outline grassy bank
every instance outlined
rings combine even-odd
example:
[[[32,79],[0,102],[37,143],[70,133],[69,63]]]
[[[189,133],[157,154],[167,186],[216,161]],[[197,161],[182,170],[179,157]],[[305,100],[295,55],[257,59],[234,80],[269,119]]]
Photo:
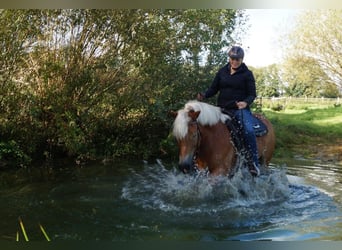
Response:
[[[318,153],[321,150],[325,150],[327,146],[336,149],[340,146],[342,139],[342,131],[341,127],[342,121],[342,106],[323,108],[318,106],[307,109],[286,109],[281,111],[263,110],[265,114],[271,121],[275,127],[276,135],[276,157],[290,157],[296,154],[303,155],[307,157],[311,157]]]

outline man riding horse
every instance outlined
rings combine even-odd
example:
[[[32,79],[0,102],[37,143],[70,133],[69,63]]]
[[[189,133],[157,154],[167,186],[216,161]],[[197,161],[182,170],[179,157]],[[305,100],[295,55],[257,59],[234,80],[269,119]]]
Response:
[[[230,114],[237,122],[239,131],[242,131],[242,143],[247,154],[247,158],[249,161],[249,165],[248,165],[250,173],[254,176],[260,175],[258,156],[256,137],[253,125],[254,118],[251,112],[250,107],[256,97],[256,89],[255,80],[253,74],[243,62],[244,52],[242,48],[238,46],[234,46],[228,51],[229,62],[217,72],[215,77],[210,87],[204,92],[197,94],[197,99],[201,101],[206,98],[212,97],[219,92],[217,103],[224,113]]]

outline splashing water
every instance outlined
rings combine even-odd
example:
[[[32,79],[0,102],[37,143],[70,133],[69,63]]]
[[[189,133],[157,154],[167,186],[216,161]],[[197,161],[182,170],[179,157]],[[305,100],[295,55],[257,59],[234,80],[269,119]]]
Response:
[[[175,212],[178,214],[215,213],[243,206],[244,208],[271,203],[281,202],[287,199],[290,194],[289,184],[284,169],[273,170],[270,174],[254,178],[250,174],[245,168],[240,168],[232,178],[224,177],[211,177],[202,171],[195,176],[184,175],[174,168],[168,171],[164,165],[159,162],[159,164],[151,165],[145,165],[144,169],[140,174],[132,170],[132,177],[124,183],[122,190],[122,198],[130,201],[146,209],[155,209],[167,212]]]
[[[186,240],[306,240],[314,239],[333,240],[342,240],[342,209],[341,202],[342,178],[341,165],[316,165],[309,161],[302,161],[285,167],[272,165],[269,174],[255,178],[251,177],[247,170],[240,168],[233,178],[212,178],[203,172],[195,176],[183,175],[175,166],[165,165],[160,162],[142,165],[141,162],[116,163],[111,166],[96,165],[88,168],[70,168],[70,172],[54,172],[55,181],[41,182],[41,169],[37,170],[37,175],[26,176],[28,172],[23,172],[28,181],[21,184],[9,185],[2,190],[1,216],[7,220],[2,220],[2,235],[12,239],[18,225],[14,223],[20,214],[33,228],[28,228],[30,239],[42,240],[40,231],[36,236],[36,221],[42,222],[47,228],[47,233],[55,239],[104,240],[153,240],[157,239]]]
[[[213,235],[220,238],[221,230],[225,230],[223,239],[235,239],[240,240],[249,239],[286,239],[317,238],[321,237],[320,233],[306,235],[307,226],[313,223],[317,226],[317,231],[321,228],[330,227],[332,222],[329,218],[340,218],[340,214],[331,197],[322,192],[317,187],[304,185],[295,177],[286,175],[286,169],[282,167],[271,168],[268,173],[254,179],[246,168],[240,167],[232,178],[224,177],[211,177],[202,172],[195,176],[185,175],[179,172],[175,167],[168,169],[160,162],[157,164],[146,164],[142,170],[138,171],[132,170],[132,175],[124,182],[122,187],[121,198],[136,206],[145,217],[142,221],[159,221],[165,228],[166,232],[179,232],[178,237],[183,239],[184,235],[191,235],[196,234],[200,238],[204,236],[212,235],[213,230],[219,230]],[[252,232],[257,232],[245,234],[242,232]],[[283,234],[281,232],[292,232]],[[303,225],[303,229],[299,225]]]

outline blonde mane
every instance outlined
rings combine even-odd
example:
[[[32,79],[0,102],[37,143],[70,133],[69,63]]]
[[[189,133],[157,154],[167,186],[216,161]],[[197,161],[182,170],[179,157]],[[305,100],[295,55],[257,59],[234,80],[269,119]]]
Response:
[[[181,139],[185,137],[187,133],[188,129],[188,124],[190,120],[188,113],[191,110],[195,111],[200,111],[200,113],[197,120],[199,124],[204,126],[208,125],[211,126],[220,122],[225,122],[229,117],[221,112],[220,108],[203,102],[194,101],[190,101],[185,104],[184,108],[179,110],[176,118],[173,125],[173,134],[177,139]]]

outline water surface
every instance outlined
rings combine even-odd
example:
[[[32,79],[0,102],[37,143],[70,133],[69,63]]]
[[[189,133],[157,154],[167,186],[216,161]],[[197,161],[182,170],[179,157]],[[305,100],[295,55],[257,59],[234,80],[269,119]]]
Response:
[[[208,241],[217,240],[342,240],[342,194],[342,166],[338,163],[305,160],[297,159],[293,161],[276,163],[271,166],[271,173],[257,178],[251,178],[248,172],[242,169],[231,179],[209,177],[204,173],[194,177],[181,174],[176,168],[174,163],[164,163],[159,160],[150,163],[139,161],[125,161],[105,164],[97,163],[81,167],[74,166],[58,169],[41,168],[37,170],[22,170],[14,172],[5,172],[1,174],[1,195],[0,212],[2,217],[0,234],[3,239],[14,241],[17,231],[23,241],[17,217],[22,218],[30,240],[45,240],[37,224],[42,223],[52,241],[69,239],[82,240],[155,240],[159,239]]]

